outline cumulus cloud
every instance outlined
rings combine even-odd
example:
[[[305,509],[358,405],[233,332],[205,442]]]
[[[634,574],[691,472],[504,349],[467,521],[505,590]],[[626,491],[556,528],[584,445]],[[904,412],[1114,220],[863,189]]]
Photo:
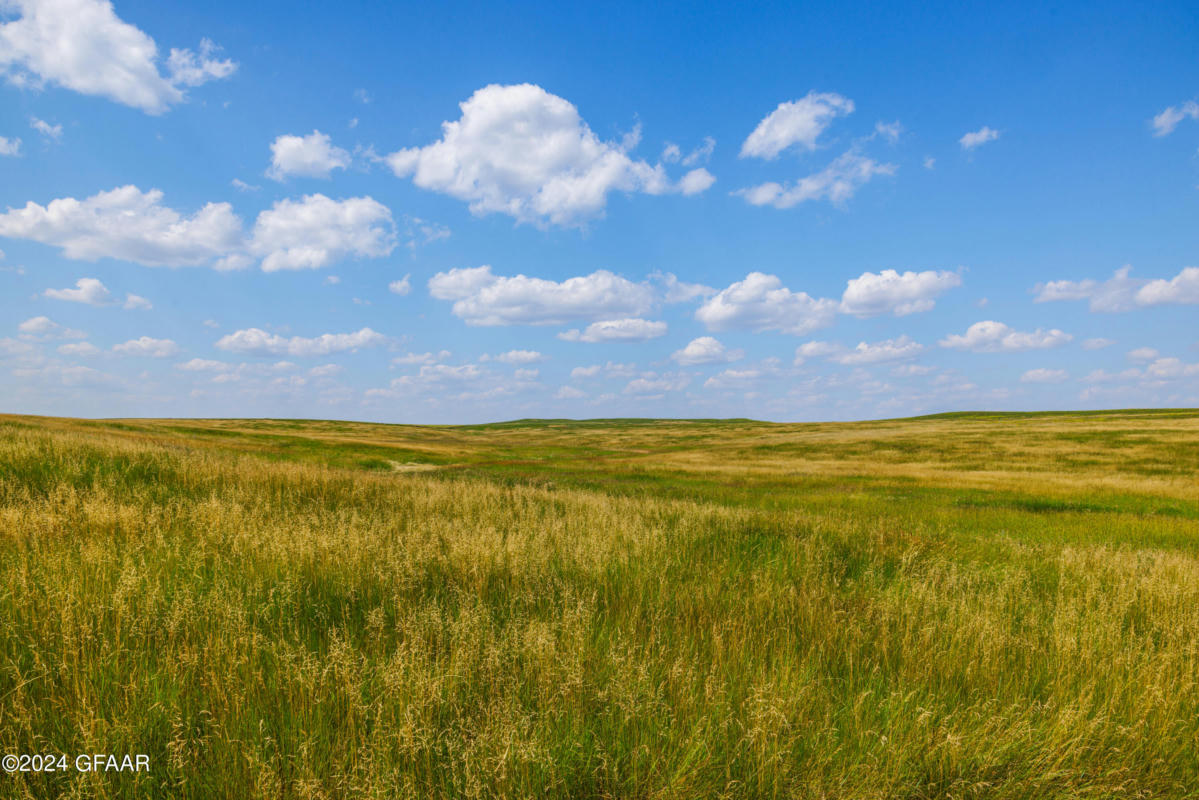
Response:
[[[696,299],[709,297],[716,293],[716,289],[702,284],[688,283],[681,281],[672,273],[654,272],[649,276],[651,280],[658,283],[662,302],[669,304],[689,302]]]
[[[854,349],[833,355],[832,360],[845,365],[859,365],[902,360],[915,357],[924,350],[923,346],[906,335],[874,343],[860,342]]]
[[[410,275],[406,274],[402,279],[392,281],[387,285],[390,292],[401,296],[405,296],[409,294],[411,290]]]
[[[1160,355],[1159,351],[1154,348],[1148,347],[1143,347],[1132,350],[1127,353],[1127,357],[1131,360],[1138,361],[1152,361],[1158,358]]]
[[[947,290],[961,285],[961,278],[957,273],[945,271],[899,272],[889,269],[876,273],[867,272],[849,281],[842,297],[840,311],[860,317],[870,317],[888,313],[899,316],[931,310],[935,304],[935,298]]]
[[[487,361],[491,360],[511,365],[524,365],[544,361],[546,357],[541,352],[530,350],[512,350],[493,356],[484,355],[479,361]]]
[[[781,184],[777,182],[768,182],[733,192],[755,206],[769,205],[779,209],[786,209],[810,200],[828,199],[834,206],[843,207],[859,188],[878,175],[891,176],[897,169],[897,165],[880,163],[851,150],[843,154],[821,171],[805,177],[794,183]]]
[[[729,350],[719,341],[713,337],[706,336],[694,339],[683,348],[672,354],[671,358],[682,366],[689,366],[707,364],[732,362],[740,359],[745,355],[743,350]]]
[[[821,341],[809,341],[797,347],[795,352],[794,365],[799,366],[812,358],[832,357],[844,352],[845,348],[839,344]]]
[[[250,244],[251,253],[262,256],[262,270],[268,271],[322,268],[347,257],[382,257],[390,254],[396,246],[395,228],[390,210],[368,196],[334,200],[321,194],[305,195],[301,201],[280,200],[270,209],[262,212],[257,219]]]
[[[132,356],[161,358],[173,356],[178,353],[179,349],[176,343],[169,339],[159,339],[143,336],[114,346],[113,351],[119,353]]]
[[[1181,304],[1192,305],[1199,304],[1199,267],[1186,267],[1171,279],[1158,279],[1150,281],[1140,288],[1135,297],[1136,305],[1145,306],[1168,304]]]
[[[146,33],[119,18],[108,0],[7,0],[4,9],[19,16],[0,25],[0,73],[14,86],[37,88],[49,83],[86,95],[101,96],[155,115],[186,99],[183,87],[196,86],[209,80],[228,77],[236,70],[236,63],[212,57],[218,48],[209,40],[202,40],[199,55],[188,49],[172,49],[166,61],[167,75],[159,72],[157,44]]]
[[[57,349],[57,352],[63,355],[72,356],[90,357],[100,354],[100,349],[88,342],[78,342],[60,345]]]
[[[1199,375],[1199,363],[1187,364],[1174,357],[1160,358],[1154,361],[1146,367],[1144,373],[1146,377],[1162,380],[1168,380]]]
[[[227,78],[235,72],[237,65],[229,59],[221,59],[214,57],[222,48],[206,37],[200,43],[198,54],[186,48],[182,49],[172,48],[168,58],[168,66],[173,84],[192,87],[201,85],[211,80]]]
[[[279,135],[270,146],[272,154],[272,163],[266,174],[276,180],[283,180],[291,176],[329,178],[333,169],[345,169],[351,164],[351,157],[349,152],[332,144],[329,136],[316,130],[307,136]]]
[[[1187,101],[1178,106],[1172,106],[1168,107],[1153,117],[1152,124],[1155,136],[1160,137],[1165,136],[1173,132],[1178,124],[1185,119],[1199,120],[1199,105],[1194,101]]]
[[[443,350],[435,354],[431,352],[419,354],[410,352],[402,356],[393,358],[391,362],[394,365],[410,365],[433,364],[445,360],[453,354],[447,350]]]
[[[38,316],[25,320],[17,326],[22,338],[37,340],[60,339],[77,339],[86,338],[87,334],[81,331],[65,327],[44,316]]]
[[[663,336],[667,331],[667,323],[636,318],[626,318],[622,319],[606,320],[591,323],[584,331],[570,330],[558,334],[558,338],[567,341],[577,341],[591,343],[611,341],[643,341]]]
[[[395,229],[389,209],[367,196],[336,201],[317,193],[298,200],[281,200],[259,215],[249,238],[229,203],[209,203],[190,217],[162,204],[161,190],[142,191],[131,184],[81,200],[69,197],[52,200],[45,207],[33,202],[0,215],[0,236],[26,239],[61,248],[67,258],[91,261],[109,257],[150,266],[175,267],[205,265],[220,269],[246,268],[259,256],[263,270],[318,268],[348,257],[379,257],[389,255],[395,247]]]
[[[36,117],[30,117],[30,124],[31,128],[47,138],[57,141],[61,140],[63,129],[61,124],[52,125],[49,123]]]
[[[631,380],[625,387],[623,393],[631,395],[658,395],[673,391],[679,391],[685,388],[690,383],[690,379],[683,375],[658,375],[650,374],[645,376]]]
[[[1036,293],[1035,302],[1070,301],[1088,300],[1091,312],[1123,312],[1156,305],[1173,304],[1191,305],[1199,304],[1199,267],[1185,267],[1173,278],[1152,280],[1131,277],[1131,267],[1126,265],[1115,271],[1112,277],[1105,281],[1086,279],[1080,281],[1060,280],[1037,285],[1034,289]]]
[[[70,197],[52,200],[45,207],[31,201],[23,207],[0,214],[0,236],[27,239],[62,248],[67,258],[91,261],[106,257],[130,261],[149,266],[188,266],[206,264],[242,248],[242,225],[228,203],[210,203],[189,217],[161,204],[163,193],[155,189],[143,193],[136,186],[129,185],[96,194],[82,201]]]
[[[939,343],[942,347],[980,352],[1014,352],[1050,348],[1062,345],[1072,340],[1073,336],[1058,329],[1045,330],[1040,329],[1030,332],[1017,331],[1002,323],[988,320],[975,323],[968,328],[965,334],[948,336]]]
[[[1069,374],[1064,370],[1060,369],[1039,368],[1026,371],[1020,376],[1020,381],[1024,383],[1059,383],[1063,382],[1069,378]]]
[[[17,156],[20,154],[21,142],[20,138],[9,138],[0,136],[0,156]]]
[[[76,281],[76,289],[46,289],[43,295],[49,298],[73,302],[78,302],[96,306],[104,306],[116,304],[117,300],[100,280],[92,278],[83,278]],[[152,309],[152,304],[145,298],[128,292],[122,307],[127,310],[144,309]]]
[[[288,338],[256,328],[240,330],[225,336],[216,342],[215,346],[224,351],[257,355],[287,355],[299,357],[320,356],[382,345],[389,342],[388,337],[365,327],[354,333],[325,334],[312,338],[295,336]]]
[[[761,121],[743,143],[739,157],[752,157],[774,159],[785,149],[797,144],[810,151],[816,148],[818,138],[836,117],[854,112],[854,102],[836,93],[820,93],[813,91],[801,99],[782,103]]]
[[[1000,132],[987,126],[985,126],[977,131],[965,133],[958,141],[962,149],[969,151],[989,142],[996,140],[1000,137]]]
[[[1096,338],[1090,338],[1083,341],[1081,346],[1087,350],[1096,350],[1108,347],[1116,343],[1115,341],[1107,338],[1098,337]]]
[[[43,295],[49,298],[98,306],[108,305],[115,302],[113,296],[100,280],[93,278],[81,278],[76,281],[76,289],[46,289]]]
[[[429,291],[434,298],[454,301],[451,312],[471,325],[489,326],[522,324],[535,325],[561,324],[571,320],[610,318],[643,314],[651,308],[655,299],[653,288],[645,283],[635,283],[602,269],[585,276],[573,277],[560,282],[518,275],[510,277],[494,275],[489,265],[475,268],[457,268],[434,275],[428,282]]]
[[[695,317],[710,330],[748,329],[756,331],[775,330],[794,335],[801,335],[832,324],[838,306],[837,302],[829,299],[814,299],[804,292],[794,292],[784,286],[777,276],[754,272],[741,281],[735,282],[706,301],[695,313]]]
[[[460,104],[461,118],[442,123],[442,139],[423,147],[400,149],[384,159],[398,177],[411,177],[417,186],[449,195],[468,203],[473,214],[499,213],[540,225],[576,226],[603,213],[609,192],[656,194],[674,192],[695,193],[711,186],[712,178],[702,169],[689,174],[677,185],[670,180],[661,164],[655,165],[631,157],[628,152],[637,142],[636,132],[619,143],[602,141],[584,122],[573,104],[534,85],[487,85]]]
[[[586,393],[574,387],[568,386],[561,386],[553,396],[554,399],[565,400],[580,399],[586,397]]]

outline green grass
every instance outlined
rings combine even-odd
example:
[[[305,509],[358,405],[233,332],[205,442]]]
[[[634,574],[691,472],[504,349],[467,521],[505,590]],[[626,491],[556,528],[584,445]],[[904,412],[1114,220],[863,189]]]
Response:
[[[0,752],[148,753],[153,769],[145,775],[0,775],[0,797],[195,798],[585,797],[1014,798],[1199,797],[1199,411],[1135,411],[1064,414],[960,414],[853,424],[776,425],[746,420],[523,420],[489,426],[432,427],[293,420],[74,420],[0,416]]]

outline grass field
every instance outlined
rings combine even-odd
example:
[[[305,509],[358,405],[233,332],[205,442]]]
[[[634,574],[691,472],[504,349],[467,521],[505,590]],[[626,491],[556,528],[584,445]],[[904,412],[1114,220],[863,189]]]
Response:
[[[150,773],[0,775],[0,797],[195,798],[593,798],[1085,798],[1199,797],[1199,411],[1123,411],[1070,414],[967,414],[853,424],[776,425],[749,421],[529,421],[486,426],[419,427],[285,420],[75,420],[0,416],[0,752],[149,754]]]

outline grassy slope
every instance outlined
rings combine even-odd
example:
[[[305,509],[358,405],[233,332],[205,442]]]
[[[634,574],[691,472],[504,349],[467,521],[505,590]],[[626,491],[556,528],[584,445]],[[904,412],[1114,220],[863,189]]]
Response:
[[[0,742],[6,751],[149,752],[155,771],[137,780],[77,775],[0,779],[1,796],[193,797],[492,796],[964,797],[1195,796],[1199,783],[1199,413],[1179,410],[1054,414],[962,414],[855,424],[775,425],[750,421],[520,421],[491,426],[423,427],[284,420],[132,420],[99,422],[0,416]]]

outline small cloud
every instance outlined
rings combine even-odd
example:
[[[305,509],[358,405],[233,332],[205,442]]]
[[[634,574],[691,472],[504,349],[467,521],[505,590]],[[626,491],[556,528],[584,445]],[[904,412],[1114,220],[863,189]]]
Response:
[[[1160,355],[1159,351],[1150,347],[1141,347],[1128,352],[1127,356],[1130,360],[1137,361],[1142,361],[1146,362],[1158,359]]]
[[[1083,349],[1090,350],[1096,350],[1105,348],[1117,343],[1113,340],[1105,338],[1090,338],[1083,341],[1081,345]]]
[[[152,303],[147,299],[141,296],[131,293],[127,293],[123,308],[127,310],[149,310],[153,308]]]
[[[1020,381],[1024,383],[1060,383],[1065,381],[1070,377],[1065,370],[1059,369],[1038,368],[1027,371],[1021,375]]]
[[[30,117],[30,127],[45,137],[53,140],[57,142],[61,140],[63,129],[61,124],[52,125],[36,117]]]
[[[0,156],[5,156],[14,157],[20,155],[21,141],[19,138],[9,138],[0,136]]]
[[[406,274],[402,279],[390,282],[388,286],[389,291],[397,295],[404,296],[408,295],[411,291],[410,274]]]
[[[558,334],[558,338],[565,341],[576,341],[592,343],[611,341],[643,341],[663,336],[667,331],[667,323],[662,321],[653,321],[636,318],[621,319],[601,321],[590,324],[584,331],[571,330]]]
[[[925,169],[931,170],[935,169],[936,159],[931,156],[926,156],[922,162]]]
[[[970,151],[986,143],[997,140],[1000,136],[1000,132],[987,126],[985,126],[977,131],[967,133],[959,139],[959,143],[963,150]]]
[[[553,397],[560,400],[567,399],[580,399],[586,397],[586,393],[576,388],[569,386],[561,386]]]
[[[232,186],[242,192],[251,192],[260,190],[260,186],[247,183],[235,177],[231,182]]]

